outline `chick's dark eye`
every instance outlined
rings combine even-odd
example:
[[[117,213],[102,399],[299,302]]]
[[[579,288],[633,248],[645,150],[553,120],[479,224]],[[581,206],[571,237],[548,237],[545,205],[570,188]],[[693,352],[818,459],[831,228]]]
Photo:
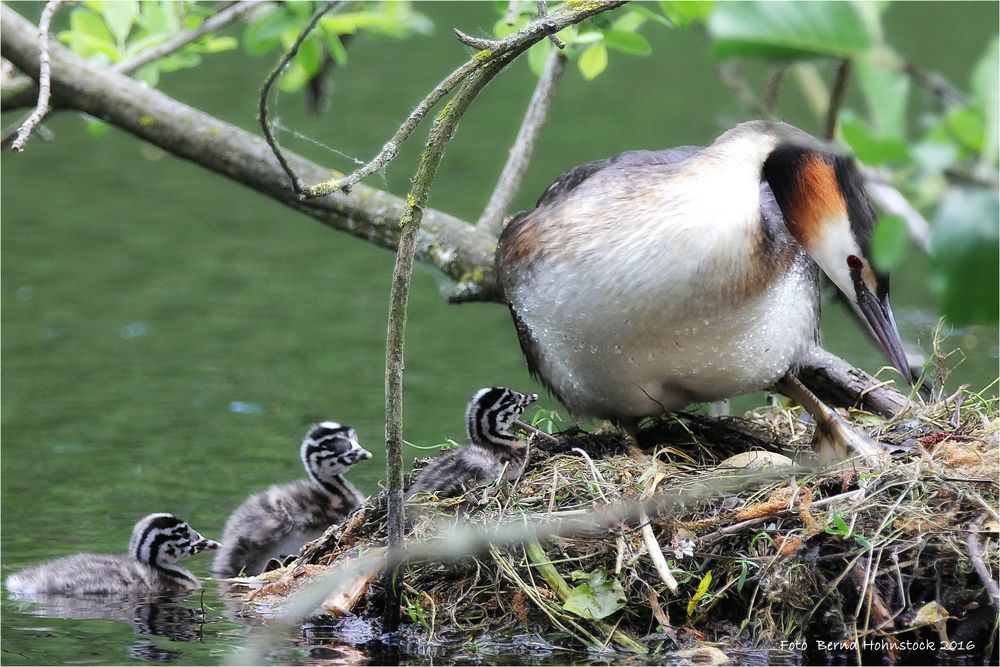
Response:
[[[863,269],[863,262],[857,256],[853,255],[849,255],[847,258],[847,263],[848,267],[852,270],[859,271]]]

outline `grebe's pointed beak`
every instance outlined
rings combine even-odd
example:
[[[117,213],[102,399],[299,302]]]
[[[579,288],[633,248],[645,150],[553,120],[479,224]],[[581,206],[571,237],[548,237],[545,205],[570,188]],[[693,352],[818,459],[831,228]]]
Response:
[[[861,281],[855,281],[858,308],[865,319],[873,335],[885,351],[893,365],[911,386],[914,380],[903,346],[901,338],[886,294],[880,299]]]

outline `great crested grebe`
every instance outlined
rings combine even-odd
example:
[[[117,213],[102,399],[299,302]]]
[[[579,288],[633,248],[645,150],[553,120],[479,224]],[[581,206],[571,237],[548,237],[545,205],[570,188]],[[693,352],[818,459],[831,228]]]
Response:
[[[515,424],[530,431],[535,430],[518,421],[524,410],[538,399],[536,394],[526,395],[504,387],[482,388],[475,393],[468,404],[465,419],[469,442],[456,449],[446,451],[424,468],[406,491],[406,498],[420,492],[431,492],[442,498],[458,495],[466,485],[479,481],[515,480],[521,476],[527,463],[528,443],[514,435],[510,430]]]
[[[638,151],[580,166],[559,177],[542,195],[535,209],[515,216],[503,230],[496,255],[496,273],[514,319],[529,369],[578,417],[608,418],[632,428],[644,417],[779,385],[786,394],[805,389],[788,374],[818,340],[819,300],[817,264],[841,290],[904,377],[911,376],[890,307],[888,276],[873,269],[869,247],[875,216],[852,162],[792,125],[753,120],[726,132],[707,148],[686,147],[662,151]]]
[[[231,514],[225,526],[221,548],[213,562],[211,569],[213,575],[224,578],[232,577],[241,573],[256,574],[261,572],[272,558],[281,562],[286,555],[298,553],[303,544],[320,536],[330,525],[342,522],[365,498],[342,474],[358,461],[370,459],[372,455],[358,443],[357,432],[351,427],[327,420],[311,426],[300,446],[300,455],[309,479],[274,486],[249,498]]]
[[[81,596],[86,595],[118,595],[171,594],[199,588],[201,582],[190,572],[176,564],[179,559],[219,547],[219,543],[205,538],[182,520],[169,514],[160,513],[146,516],[135,525],[127,555],[75,554],[23,570],[8,577],[6,584],[8,590],[18,596],[53,595]]]

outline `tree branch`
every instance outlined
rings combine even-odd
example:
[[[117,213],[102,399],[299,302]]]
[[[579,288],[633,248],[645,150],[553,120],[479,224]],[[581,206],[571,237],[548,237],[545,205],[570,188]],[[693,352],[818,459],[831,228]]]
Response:
[[[519,52],[515,51],[508,56],[491,62],[471,75],[433,126],[413,180],[413,186],[406,199],[407,204],[399,223],[403,230],[393,272],[386,350],[385,390],[386,394],[386,421],[388,544],[391,553],[402,545],[404,526],[403,498],[402,405],[405,329],[409,290],[418,233],[427,199],[446,147],[453,137],[461,118],[477,95]],[[395,569],[389,569],[384,580],[386,595],[384,630],[395,631],[399,620],[399,572]]]
[[[888,384],[882,384],[870,375],[827,351],[816,347],[805,358],[795,373],[796,377],[823,402],[832,405],[850,407],[859,407],[869,412],[888,417],[895,416],[910,404],[909,398]]]
[[[846,97],[847,85],[851,69],[851,61],[843,58],[838,65],[834,75],[834,80],[831,90],[826,113],[823,136],[825,140],[829,141],[833,139],[840,110]]]
[[[22,152],[34,128],[44,117],[49,112],[50,86],[49,33],[51,19],[63,0],[49,0],[43,9],[40,19],[38,31],[39,59],[38,97],[35,109],[21,125],[11,145],[11,149],[15,152]]]
[[[540,132],[545,122],[559,82],[565,69],[566,56],[554,49],[550,54],[541,77],[536,86],[516,138],[494,190],[482,215],[477,223],[478,227],[498,237],[507,211],[515,197],[528,166]]]
[[[78,110],[103,120],[174,155],[229,178],[329,226],[389,249],[398,248],[400,230],[398,224],[406,203],[399,198],[374,188],[358,187],[349,195],[341,193],[304,203],[284,184],[284,174],[265,142],[254,135],[183,104],[120,73],[79,58],[63,46],[50,39],[52,90],[56,105]],[[476,285],[485,300],[498,299],[492,275],[492,259],[496,238],[463,221],[434,209],[426,209],[417,242],[416,258],[437,268],[454,280]],[[0,24],[3,32],[0,53],[28,75],[38,75],[37,28],[8,6],[0,3]],[[289,152],[289,162],[305,180],[320,181],[330,170]]]

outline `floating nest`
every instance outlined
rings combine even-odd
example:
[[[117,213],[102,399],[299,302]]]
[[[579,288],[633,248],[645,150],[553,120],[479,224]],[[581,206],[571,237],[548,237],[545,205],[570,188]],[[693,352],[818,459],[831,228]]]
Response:
[[[878,472],[846,466],[818,467],[811,446],[813,423],[798,409],[775,406],[732,419],[681,414],[649,424],[637,437],[644,455],[613,429],[593,434],[575,430],[559,434],[559,443],[533,446],[529,468],[516,484],[476,488],[461,497],[438,501],[431,496],[408,504],[407,542],[435,537],[446,527],[541,521],[668,493],[687,499],[650,519],[620,522],[601,532],[491,548],[458,560],[427,559],[406,565],[401,603],[410,633],[425,651],[457,642],[470,645],[484,638],[517,638],[540,645],[640,652],[699,650],[708,661],[725,658],[712,645],[730,651],[785,649],[807,661],[834,649],[863,661],[937,661],[962,656],[977,662],[996,662],[998,538],[999,423],[996,400],[961,392],[939,403],[915,407],[892,420],[852,412],[852,422],[892,448],[892,461]],[[385,494],[373,497],[347,522],[306,547],[295,564],[260,577],[247,599],[258,606],[276,604],[313,577],[384,553],[386,535]],[[380,619],[383,599],[378,569],[360,570],[326,599],[324,614]],[[718,482],[762,465],[771,469],[734,489]],[[782,469],[789,458],[801,467]]]

